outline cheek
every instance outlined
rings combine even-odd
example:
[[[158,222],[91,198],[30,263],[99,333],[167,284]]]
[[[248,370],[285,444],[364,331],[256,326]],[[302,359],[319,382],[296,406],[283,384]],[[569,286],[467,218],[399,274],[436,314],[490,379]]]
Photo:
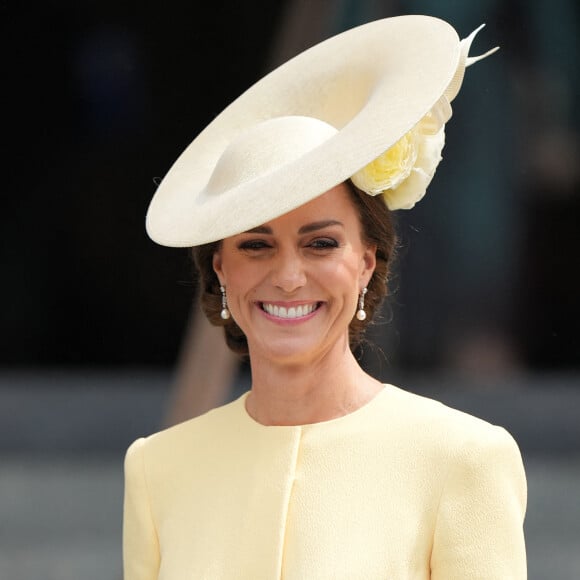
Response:
[[[359,257],[352,254],[336,261],[329,261],[317,269],[317,276],[320,281],[332,290],[346,295],[355,294],[358,296],[359,288],[359,279],[362,269]]]
[[[352,281],[356,286],[358,283],[358,278],[364,269],[364,260],[361,254],[356,251],[351,251],[344,256],[339,266],[340,270],[346,275],[350,276]]]
[[[223,275],[226,287],[227,287],[228,295],[244,297],[253,291],[259,283],[262,278],[263,274],[260,269],[247,264],[242,267],[234,261],[226,261],[223,265]]]

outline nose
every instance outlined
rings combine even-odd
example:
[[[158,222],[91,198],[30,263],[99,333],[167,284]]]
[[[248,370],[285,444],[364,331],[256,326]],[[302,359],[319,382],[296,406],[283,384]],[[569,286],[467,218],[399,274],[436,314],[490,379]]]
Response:
[[[272,281],[273,285],[279,288],[289,295],[305,285],[306,281],[306,276],[303,261],[301,257],[296,251],[288,250],[281,250],[278,254],[276,258],[272,274]]]

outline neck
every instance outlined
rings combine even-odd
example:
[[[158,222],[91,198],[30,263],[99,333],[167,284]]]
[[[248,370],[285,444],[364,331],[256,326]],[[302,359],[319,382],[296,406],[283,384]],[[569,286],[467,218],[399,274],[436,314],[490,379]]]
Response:
[[[315,423],[330,420],[351,413],[367,403],[381,390],[382,385],[362,370],[347,345],[339,355],[330,353],[308,364],[291,364],[262,359],[251,355],[252,385],[251,392],[246,401],[247,411],[257,421],[265,425],[297,425]]]

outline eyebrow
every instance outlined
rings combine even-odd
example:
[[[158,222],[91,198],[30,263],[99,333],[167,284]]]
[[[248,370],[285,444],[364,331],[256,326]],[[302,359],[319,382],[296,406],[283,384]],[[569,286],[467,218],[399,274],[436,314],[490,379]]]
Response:
[[[303,234],[310,233],[331,226],[339,226],[344,227],[343,223],[337,220],[330,219],[328,220],[324,220],[307,224],[299,228],[298,233]],[[244,233],[255,233],[272,235],[273,231],[271,227],[263,225],[248,230]]]
[[[302,226],[299,230],[299,234],[309,233],[314,231],[328,227],[337,225],[343,227],[344,227],[341,221],[331,219],[330,220],[326,220],[315,222]]]

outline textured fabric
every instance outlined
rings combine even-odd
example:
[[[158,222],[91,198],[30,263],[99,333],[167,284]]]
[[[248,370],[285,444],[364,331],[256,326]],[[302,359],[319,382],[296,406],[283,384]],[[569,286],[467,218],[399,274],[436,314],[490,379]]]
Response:
[[[124,527],[124,556],[125,580],[247,579],[252,580],[365,579],[507,580],[527,577],[522,525],[526,501],[526,484],[521,457],[515,442],[505,430],[430,400],[388,385],[371,402],[349,415],[313,425],[266,427],[255,422],[245,411],[246,396],[200,417],[133,443],[127,452]]]

